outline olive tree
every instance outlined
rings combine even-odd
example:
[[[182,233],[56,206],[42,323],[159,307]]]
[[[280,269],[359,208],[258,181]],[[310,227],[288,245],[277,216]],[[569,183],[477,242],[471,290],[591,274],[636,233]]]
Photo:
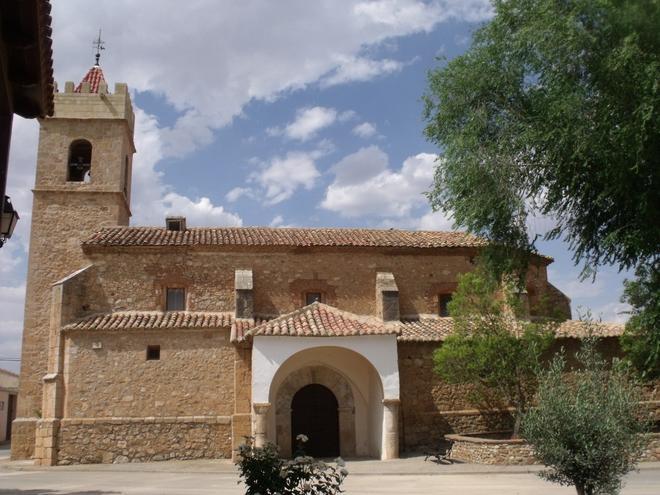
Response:
[[[629,373],[620,363],[608,368],[606,361],[596,352],[596,340],[588,338],[576,356],[581,369],[569,371],[565,354],[561,353],[556,356],[547,370],[540,377],[536,406],[528,411],[523,418],[522,435],[533,446],[537,459],[550,468],[540,474],[544,479],[564,485],[574,485],[578,495],[611,495],[619,492],[623,476],[633,469],[643,450],[645,438],[642,434],[646,431],[648,423],[644,418],[645,413],[640,403],[640,391]]]

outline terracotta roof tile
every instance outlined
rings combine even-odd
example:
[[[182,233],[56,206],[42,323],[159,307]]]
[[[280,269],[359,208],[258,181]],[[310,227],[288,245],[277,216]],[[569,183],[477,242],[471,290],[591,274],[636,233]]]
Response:
[[[95,315],[84,318],[64,326],[64,330],[120,330],[143,329],[176,328],[211,328],[230,327],[233,322],[233,314],[224,312],[189,312],[185,311],[169,312],[145,311],[126,311]]]
[[[445,339],[445,337],[451,333],[453,329],[453,319],[450,317],[439,317],[435,318],[423,318],[416,320],[403,320],[401,323],[401,333],[399,337],[399,341],[424,342],[439,342]]]
[[[109,227],[99,231],[83,242],[83,246],[193,246],[197,245],[210,246],[291,246],[299,247],[312,246],[429,248],[452,247],[478,247],[486,245],[485,240],[464,232],[449,232],[359,229],[337,228],[289,228],[243,227],[193,228],[182,231],[171,231],[164,228],[150,227]]]
[[[410,342],[440,342],[453,332],[453,319],[450,317],[437,317],[435,318],[421,318],[417,320],[405,320],[401,322],[401,333],[398,340]],[[611,323],[595,323],[591,324],[578,320],[567,320],[560,324],[555,333],[558,338],[583,338],[591,334],[600,337],[614,337],[622,335],[624,329],[624,325]]]
[[[419,319],[408,319],[393,323],[385,323],[374,317],[357,315],[320,303],[314,303],[291,313],[272,319],[261,317],[254,319],[235,319],[232,312],[187,312],[130,311],[93,315],[65,325],[63,330],[116,330],[202,328],[231,328],[231,341],[239,342],[253,336],[271,335],[278,336],[304,336],[323,337],[396,334],[401,342],[442,342],[453,330],[453,319],[449,317],[423,317]],[[577,320],[569,320],[560,324],[556,332],[558,338],[583,338],[590,334],[602,337],[617,337],[623,333],[624,325],[611,323],[598,323],[590,324]]]
[[[622,335],[625,327],[623,324],[598,322],[589,323],[579,320],[567,320],[562,322],[556,332],[557,337],[562,337],[583,338],[592,333],[596,336],[601,337],[616,337]]]
[[[99,93],[99,88],[101,83],[105,83],[104,75],[102,69],[97,64],[91,68],[89,70],[82,80],[75,89],[74,92],[80,93],[82,89],[82,85],[85,81],[90,83],[90,93]]]
[[[291,313],[281,316],[257,326],[247,332],[245,337],[262,336],[294,336],[317,337],[327,337],[373,335],[390,335],[399,333],[398,323],[388,324],[376,318],[360,316],[317,302],[311,304]]]

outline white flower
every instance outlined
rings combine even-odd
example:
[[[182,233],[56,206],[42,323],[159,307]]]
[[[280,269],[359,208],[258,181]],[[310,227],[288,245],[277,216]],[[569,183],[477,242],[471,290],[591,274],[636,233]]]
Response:
[[[304,434],[299,434],[296,436],[296,440],[298,440],[304,443],[308,441],[309,440],[307,436]]]
[[[345,466],[345,461],[340,457],[339,457],[335,459],[335,463],[339,466],[341,467]]]

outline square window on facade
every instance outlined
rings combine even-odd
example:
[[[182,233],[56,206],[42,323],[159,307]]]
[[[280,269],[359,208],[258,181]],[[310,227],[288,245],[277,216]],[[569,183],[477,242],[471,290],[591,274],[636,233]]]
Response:
[[[148,345],[147,347],[146,356],[146,360],[160,360],[160,345]]]
[[[309,292],[307,293],[306,294],[306,305],[313,304],[311,303],[318,302],[322,302],[322,294],[319,292]]]
[[[181,288],[167,288],[166,293],[166,311],[181,311],[185,310],[185,289]]]
[[[439,316],[446,317],[450,316],[449,311],[448,305],[452,299],[452,294],[440,294],[439,297]]]

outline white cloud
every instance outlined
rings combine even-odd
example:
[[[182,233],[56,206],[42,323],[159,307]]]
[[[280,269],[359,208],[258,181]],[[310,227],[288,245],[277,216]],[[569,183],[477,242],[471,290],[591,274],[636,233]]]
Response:
[[[211,225],[220,225],[239,226],[243,222],[238,215],[226,211],[223,206],[215,205],[206,197],[190,198],[175,191],[172,186],[164,183],[162,173],[158,171],[157,165],[164,155],[164,144],[168,138],[168,134],[163,132],[154,116],[148,114],[136,107],[135,141],[138,153],[134,156],[132,181],[132,198],[133,224],[164,225],[164,220],[167,215],[181,215],[186,217],[190,226]]]
[[[275,157],[261,170],[250,175],[250,180],[260,185],[263,189],[264,203],[270,206],[290,198],[298,188],[303,187],[311,190],[320,174],[316,168],[315,159],[318,155],[314,152],[296,152],[288,152],[285,157]]]
[[[283,128],[268,128],[267,133],[272,136],[284,135],[288,138],[302,141],[306,141],[313,137],[321,130],[333,124],[339,118],[336,109],[317,106],[313,107],[302,108],[297,111],[295,120],[287,125]]]
[[[407,158],[398,172],[388,168],[388,157],[378,146],[370,146],[345,157],[332,168],[336,179],[327,189],[325,197],[321,204],[322,208],[336,212],[345,217],[354,217],[367,215],[399,218],[408,217],[415,208],[427,205],[427,200],[422,194],[431,187],[435,162],[438,155],[423,153]]]
[[[239,187],[235,187],[228,192],[225,196],[225,199],[229,202],[234,202],[244,196],[252,197],[252,189],[250,188]]]
[[[269,225],[272,227],[277,227],[283,224],[284,223],[284,219],[282,215],[276,215],[270,223]]]
[[[15,358],[20,357],[21,339],[23,323],[23,310],[25,289],[25,285],[20,285],[16,286],[0,286],[0,315],[3,315],[0,319],[0,356],[4,357]],[[18,372],[21,363],[9,361],[0,361],[0,367]]]
[[[381,75],[394,73],[401,71],[406,64],[402,62],[390,59],[375,60],[362,57],[337,57],[339,66],[321,81],[321,87],[328,87],[351,82],[356,82],[367,81]]]
[[[372,77],[399,69],[400,62],[393,60],[369,60],[362,55],[365,50],[386,41],[415,33],[429,31],[437,24],[452,18],[481,22],[492,15],[488,0],[452,1],[393,0],[383,1],[310,2],[245,0],[241,2],[206,0],[184,3],[174,0],[128,0],[96,1],[92,10],[86,0],[70,0],[53,4],[54,47],[57,78],[61,85],[66,79],[79,80],[92,62],[84,40],[94,39],[98,25],[102,25],[108,49],[101,60],[108,81],[126,81],[132,89],[159,93],[179,114],[177,121],[163,131],[168,136],[162,151],[166,156],[181,155],[209,142],[213,131],[230,123],[251,100],[271,101],[286,92],[302,88],[326,78],[325,85]],[[177,15],[164,15],[175,10]]]
[[[416,227],[421,230],[442,231],[448,231],[453,230],[453,221],[451,217],[446,215],[442,212],[428,212],[418,219]]]
[[[225,211],[223,207],[213,205],[209,198],[202,197],[194,201],[185,196],[173,192],[165,194],[161,202],[165,216],[172,215],[182,215],[187,217],[187,225],[192,226],[222,225],[229,226],[242,226],[242,220],[238,215]]]
[[[353,128],[352,133],[357,136],[366,139],[372,137],[377,134],[377,130],[375,125],[371,123],[367,122],[362,122],[364,123],[359,124]]]

